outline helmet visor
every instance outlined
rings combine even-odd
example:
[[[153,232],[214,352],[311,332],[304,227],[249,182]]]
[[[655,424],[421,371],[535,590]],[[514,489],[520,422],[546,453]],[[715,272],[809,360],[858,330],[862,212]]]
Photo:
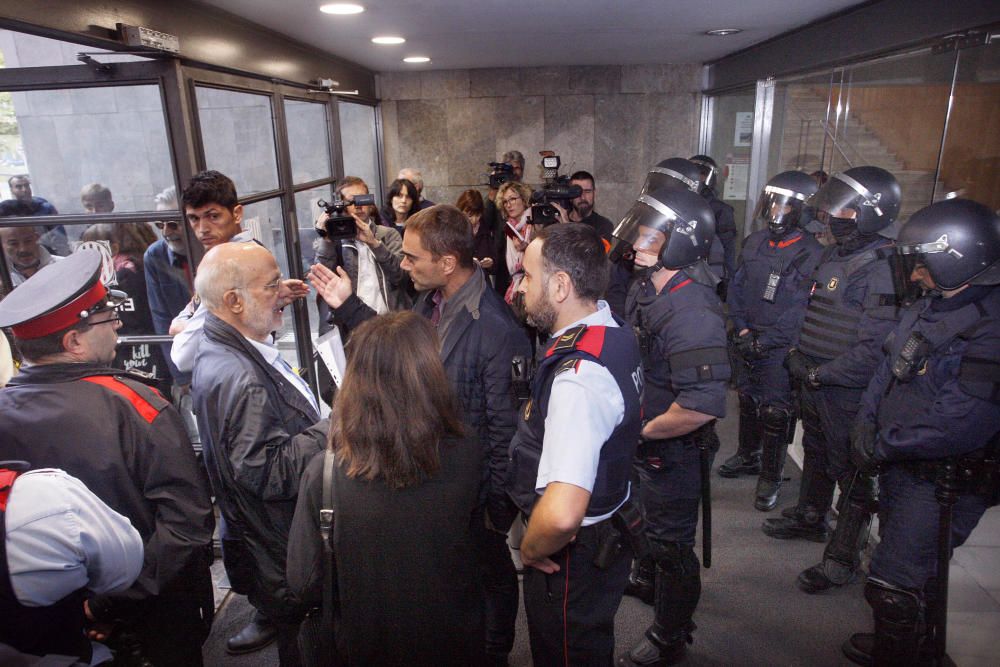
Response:
[[[772,186],[765,186],[754,213],[754,219],[774,230],[778,228],[785,230],[789,229],[797,225],[801,217],[802,208],[806,199],[805,195],[789,190]]]
[[[700,184],[696,181],[673,169],[661,167],[652,167],[648,173],[640,194],[646,194],[653,191],[661,189],[687,189],[693,192],[698,192]]]
[[[881,195],[874,195],[860,183],[846,174],[834,174],[826,184],[809,200],[809,204],[818,211],[839,218],[859,218],[863,207],[870,207],[878,217],[884,214],[878,206]],[[847,210],[854,211],[855,215],[847,214]]]
[[[615,229],[614,234],[622,243],[640,253],[658,256],[666,244],[678,220],[682,220],[682,216],[650,195],[642,194]]]

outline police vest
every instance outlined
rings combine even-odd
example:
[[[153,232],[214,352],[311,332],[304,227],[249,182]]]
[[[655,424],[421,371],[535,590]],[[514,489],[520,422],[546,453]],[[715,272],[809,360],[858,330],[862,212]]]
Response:
[[[751,328],[760,329],[773,326],[795,301],[803,277],[807,278],[813,275],[820,253],[816,243],[802,232],[797,230],[783,239],[775,240],[768,234],[761,234],[756,245],[750,253],[745,251],[740,290],[746,300],[746,311],[744,315]]]
[[[84,610],[84,588],[72,593],[52,605],[45,607],[28,607],[19,603],[12,587],[6,549],[6,507],[14,481],[20,473],[4,468],[0,470],[0,642],[7,644],[24,653],[41,656],[50,655],[77,656],[87,664],[92,656],[92,646],[82,631],[85,623]]]
[[[874,271],[868,274],[873,277],[869,285],[865,300],[860,309],[845,302],[845,296],[851,276],[873,262],[887,260],[892,254],[892,247],[885,246],[841,257],[833,246],[828,249],[814,275],[814,290],[809,302],[800,334],[798,349],[805,354],[819,360],[832,360],[846,352],[857,343],[859,324],[864,311],[874,309],[884,309],[886,319],[895,317],[896,307],[895,293],[879,293],[878,289],[888,289],[892,281],[886,264],[884,272],[885,281],[876,278]]]
[[[929,309],[932,302],[928,299],[905,312],[898,328],[886,341],[885,349],[893,377],[880,403],[878,412],[879,426],[929,414],[942,384],[957,376],[960,387],[965,393],[1000,405],[1000,359],[977,359],[965,354],[965,340],[971,339],[983,327],[1000,327],[1000,289],[995,288],[991,295],[952,311],[933,313],[928,317],[922,317]]]
[[[623,397],[625,408],[624,418],[601,448],[597,472],[586,516],[600,516],[613,511],[627,496],[632,463],[641,430],[640,398],[641,388],[640,354],[634,337],[629,328],[581,325],[565,332],[548,349],[539,365],[532,383],[532,396],[522,410],[515,435],[511,442],[508,475],[508,493],[517,507],[526,514],[530,513],[539,496],[535,491],[539,462],[542,450],[548,403],[554,378],[561,372],[573,372],[580,360],[593,361],[607,368],[615,380]],[[578,407],[586,411],[586,404]]]

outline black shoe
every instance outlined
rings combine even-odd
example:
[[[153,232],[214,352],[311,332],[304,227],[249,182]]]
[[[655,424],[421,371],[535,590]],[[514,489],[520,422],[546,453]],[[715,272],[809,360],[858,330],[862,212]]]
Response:
[[[723,477],[730,478],[735,478],[741,475],[758,475],[760,472],[760,452],[755,452],[748,455],[737,454],[727,459],[718,469],[718,474]]]
[[[238,655],[257,651],[271,644],[277,638],[277,628],[267,620],[261,619],[254,619],[238,633],[226,641],[226,649],[229,654]]]
[[[786,508],[781,511],[781,516],[785,518],[799,520],[803,519],[804,514],[804,510],[798,505]]]
[[[682,661],[686,654],[686,646],[689,642],[682,639],[662,648],[653,643],[649,638],[644,636],[641,641],[626,654],[619,657],[616,663],[617,667],[665,667],[676,664]]]
[[[777,504],[781,485],[781,481],[774,481],[760,477],[757,483],[754,505],[757,510],[766,512],[772,510]]]
[[[823,562],[807,569],[800,573],[797,580],[800,589],[809,594],[821,593],[831,589],[849,584],[857,581],[859,574],[857,570],[841,564],[833,560],[828,559]]]
[[[486,665],[493,667],[508,667],[509,663],[509,653],[504,653],[500,654],[494,653],[487,653],[486,656],[487,660]]]
[[[873,659],[872,655],[874,650],[875,636],[873,633],[857,633],[852,635],[849,639],[842,644],[842,652],[848,659],[857,664],[866,667],[870,667],[873,663]]]
[[[804,518],[800,519],[775,518],[766,520],[762,525],[762,529],[765,534],[776,539],[803,539],[821,543],[826,542],[829,536],[829,529],[825,520],[809,521]]]

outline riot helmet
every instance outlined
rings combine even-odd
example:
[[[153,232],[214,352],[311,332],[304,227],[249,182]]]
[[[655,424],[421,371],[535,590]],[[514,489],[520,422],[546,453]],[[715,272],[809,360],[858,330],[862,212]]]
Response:
[[[622,243],[632,246],[639,252],[658,252],[658,264],[672,270],[681,269],[707,258],[715,232],[715,218],[707,202],[700,196],[688,190],[666,188],[640,195],[635,203],[614,231],[615,237]]]
[[[829,224],[832,233],[841,242],[844,237],[850,236],[854,229],[861,235],[871,235],[886,229],[894,222],[899,212],[901,203],[901,191],[897,179],[886,170],[872,166],[850,168],[844,172],[835,174],[823,185],[809,202],[816,210],[821,222]]]
[[[908,262],[910,272],[918,264],[924,265],[939,289],[954,290],[965,284],[1000,285],[1000,218],[985,205],[966,199],[950,199],[933,204],[916,212],[901,229],[895,251]]]
[[[697,165],[701,174],[704,178],[704,186],[708,188],[714,189],[717,181],[718,170],[718,166],[714,159],[707,155],[699,154],[690,158],[690,161]]]
[[[811,220],[811,215],[803,213],[808,208],[805,202],[820,189],[814,179],[805,173],[797,171],[787,171],[778,174],[768,181],[763,189],[755,210],[753,219],[766,226],[773,237],[781,238],[797,227]]]
[[[661,161],[649,171],[640,193],[644,194],[664,188],[678,189],[687,189],[697,193],[700,188],[700,168],[689,160],[679,157],[675,157]]]

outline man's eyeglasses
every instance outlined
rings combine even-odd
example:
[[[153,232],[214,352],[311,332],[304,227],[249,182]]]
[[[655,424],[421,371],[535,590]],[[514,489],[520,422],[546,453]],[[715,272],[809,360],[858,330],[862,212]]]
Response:
[[[115,313],[113,316],[107,319],[99,321],[93,322],[89,322],[89,326],[92,327],[104,324],[121,322],[121,318]]]
[[[180,228],[180,223],[172,221],[155,221],[153,224],[161,231],[165,229],[176,230]]]

